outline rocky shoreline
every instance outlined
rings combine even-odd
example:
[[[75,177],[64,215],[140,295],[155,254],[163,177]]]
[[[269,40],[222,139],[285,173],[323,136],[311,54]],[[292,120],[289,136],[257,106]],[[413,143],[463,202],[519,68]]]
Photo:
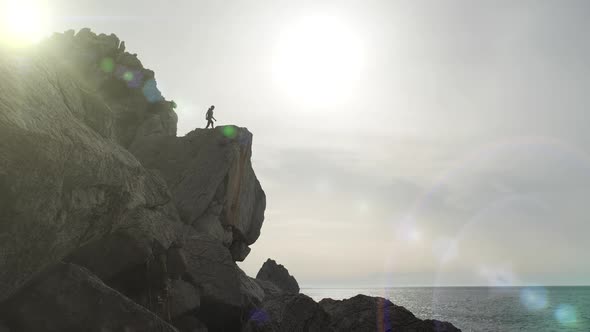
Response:
[[[96,34],[88,29],[55,35],[27,53],[3,52],[0,57],[0,332],[59,331],[459,331],[451,323],[417,319],[411,312],[384,299],[360,295],[343,301],[325,299],[317,303],[300,292],[297,282],[284,267],[269,259],[255,278],[247,276],[235,263],[247,259],[252,244],[260,237],[267,197],[251,165],[253,136],[247,129],[231,125],[211,130],[197,129],[183,137],[176,137],[177,119],[174,102],[165,99],[157,87],[154,72],[144,67],[137,55],[128,53],[124,42],[114,35]]]

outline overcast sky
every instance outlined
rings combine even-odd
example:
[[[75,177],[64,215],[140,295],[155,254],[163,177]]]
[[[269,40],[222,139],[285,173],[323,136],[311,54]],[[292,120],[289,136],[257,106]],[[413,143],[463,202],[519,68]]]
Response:
[[[253,165],[269,199],[261,237],[241,267],[253,277],[268,256],[285,265],[304,287],[437,285],[590,284],[588,201],[590,190],[590,138],[588,116],[590,100],[590,1],[369,1],[227,1],[51,0],[54,31],[91,27],[95,32],[116,33],[147,67],[154,70],[162,94],[178,103],[179,135],[206,124],[203,116],[208,106],[215,103],[218,123],[248,127],[254,134]]]

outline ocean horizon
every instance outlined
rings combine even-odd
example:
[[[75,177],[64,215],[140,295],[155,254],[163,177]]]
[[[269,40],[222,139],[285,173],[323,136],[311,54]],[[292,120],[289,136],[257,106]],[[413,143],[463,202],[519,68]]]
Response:
[[[405,307],[420,319],[435,319],[450,322],[463,331],[590,331],[590,286],[502,286],[496,287],[474,286],[447,286],[445,287],[392,287],[370,288],[322,288],[310,287],[302,288],[301,292],[318,301],[327,298],[341,300],[360,294],[383,297],[398,305]]]

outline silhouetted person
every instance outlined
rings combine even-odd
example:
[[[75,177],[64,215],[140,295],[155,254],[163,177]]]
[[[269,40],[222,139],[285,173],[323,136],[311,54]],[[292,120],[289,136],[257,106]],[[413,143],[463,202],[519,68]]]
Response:
[[[214,124],[213,121],[217,121],[216,120],[213,115],[213,111],[215,108],[215,106],[213,104],[208,110],[206,114],[207,125],[205,129],[208,129],[211,124],[211,126],[212,130],[214,128]]]

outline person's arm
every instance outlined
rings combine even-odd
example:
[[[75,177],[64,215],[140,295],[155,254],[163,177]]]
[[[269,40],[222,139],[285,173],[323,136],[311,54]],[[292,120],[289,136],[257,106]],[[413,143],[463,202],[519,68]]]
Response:
[[[213,117],[212,115],[212,119],[215,121],[218,121]]]

